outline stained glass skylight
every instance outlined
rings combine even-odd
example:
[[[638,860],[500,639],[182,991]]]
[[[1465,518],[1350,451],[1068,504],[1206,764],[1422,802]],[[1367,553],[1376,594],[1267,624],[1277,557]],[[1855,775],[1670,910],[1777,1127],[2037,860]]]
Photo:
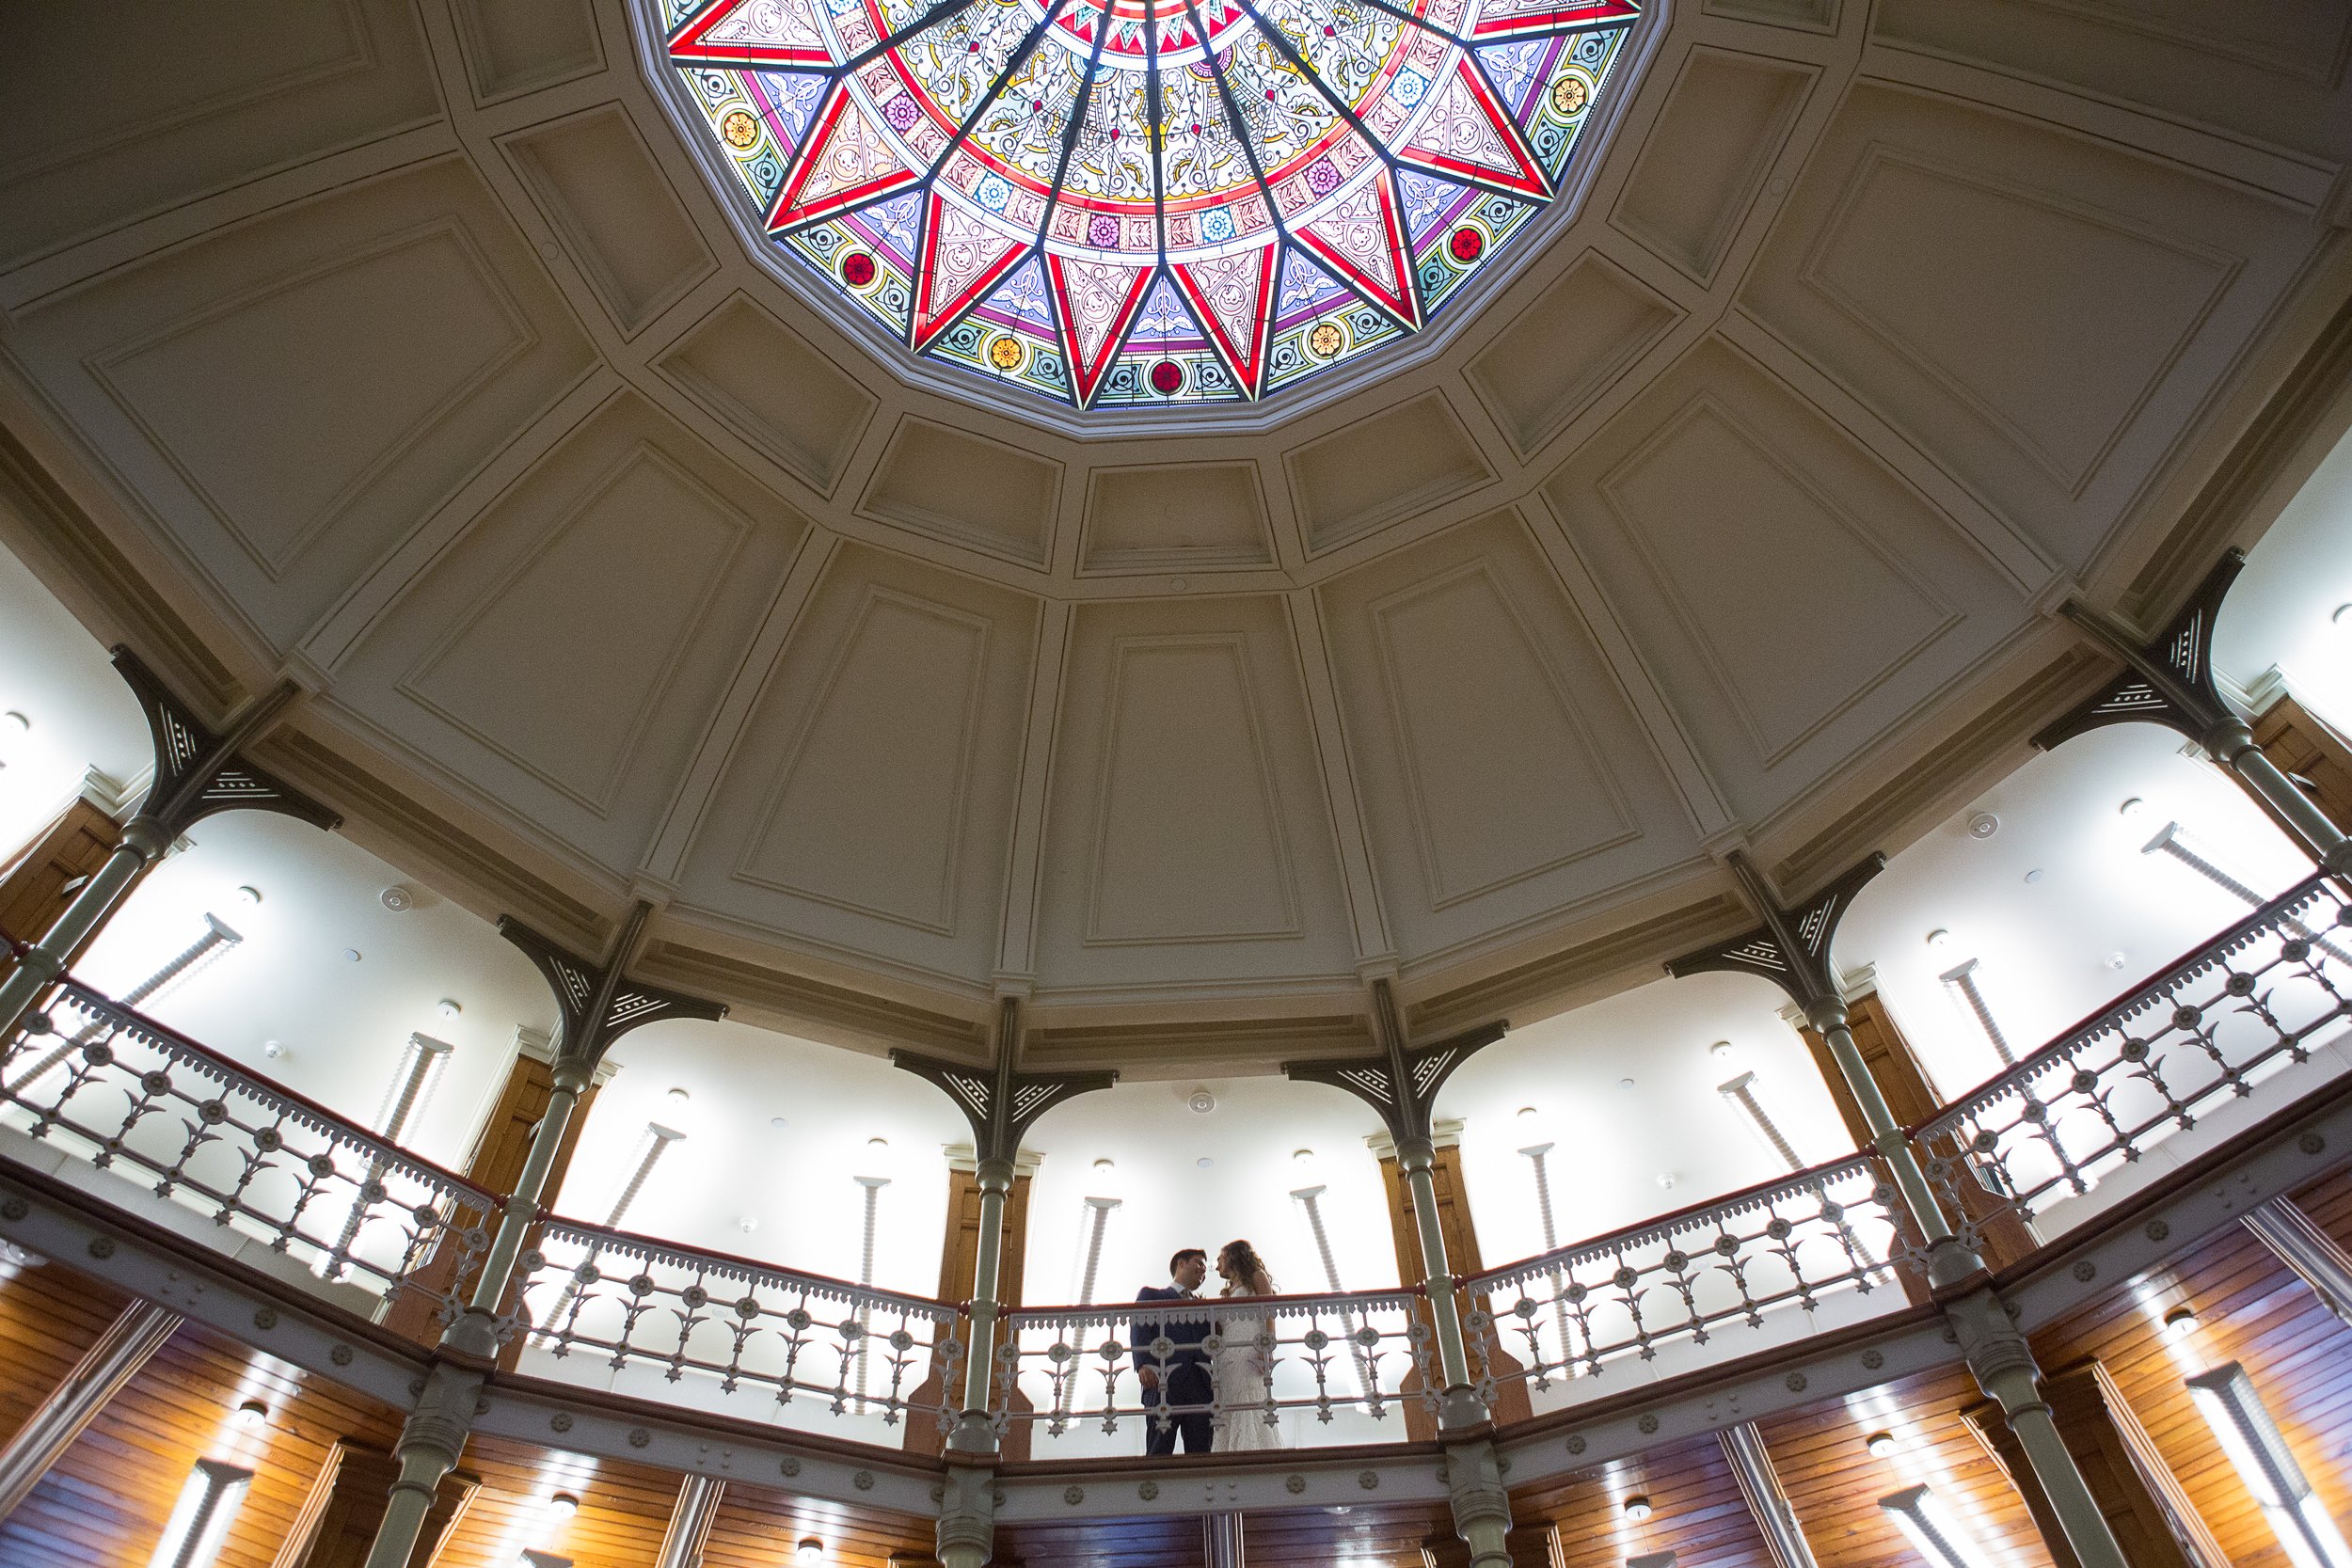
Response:
[[[1636,0],[654,0],[677,79],[772,242],[916,354],[1084,409],[1257,401],[1420,331],[1554,198],[1637,15]]]

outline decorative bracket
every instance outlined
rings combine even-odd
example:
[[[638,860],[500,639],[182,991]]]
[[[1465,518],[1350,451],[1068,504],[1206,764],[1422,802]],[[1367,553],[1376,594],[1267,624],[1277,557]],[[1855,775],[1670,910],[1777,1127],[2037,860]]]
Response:
[[[1475,1052],[1505,1037],[1507,1023],[1486,1023],[1419,1048],[1406,1045],[1390,982],[1384,978],[1373,981],[1374,1031],[1384,1046],[1379,1054],[1352,1059],[1282,1063],[1283,1073],[1294,1081],[1320,1083],[1338,1087],[1363,1101],[1374,1109],[1399,1148],[1432,1137],[1432,1110],[1438,1091],[1450,1074]]]
[[[2046,751],[2087,732],[2119,722],[2142,721],[2165,725],[2200,743],[2235,716],[2215,683],[2211,661],[2214,627],[2227,594],[2245,563],[2245,553],[2234,546],[2227,551],[2159,637],[2136,643],[2118,624],[2077,600],[2070,600],[2062,611],[2125,661],[2126,669],[2102,692],[2033,736],[2034,747]]]
[[[1023,1073],[1013,1068],[1020,1034],[1020,1000],[1009,996],[1000,1001],[993,1069],[982,1069],[901,1049],[891,1050],[890,1062],[940,1087],[964,1114],[972,1129],[977,1163],[1011,1162],[1025,1134],[1047,1110],[1080,1094],[1106,1088],[1118,1082],[1113,1070],[1075,1073]]]
[[[111,649],[114,666],[138,702],[150,728],[154,755],[154,777],[139,813],[155,820],[168,836],[175,836],[204,818],[225,811],[245,809],[272,811],[331,832],[341,824],[341,816],[260,768],[239,759],[237,752],[294,693],[289,687],[253,700],[223,732],[208,727],[125,645]]]
[[[1678,977],[1704,972],[1728,972],[1757,975],[1775,984],[1800,1007],[1809,1010],[1819,1003],[1843,999],[1830,955],[1836,926],[1859,892],[1887,863],[1884,854],[1874,852],[1805,902],[1794,908],[1783,907],[1744,853],[1735,851],[1726,860],[1749,902],[1764,924],[1729,941],[1667,963],[1667,974]]]
[[[642,903],[632,909],[609,964],[586,959],[509,915],[498,921],[499,933],[522,950],[543,975],[558,1002],[561,1028],[555,1061],[591,1070],[624,1034],[649,1023],[671,1019],[716,1020],[726,1016],[727,1006],[627,980],[623,973],[635,952],[650,907]]]

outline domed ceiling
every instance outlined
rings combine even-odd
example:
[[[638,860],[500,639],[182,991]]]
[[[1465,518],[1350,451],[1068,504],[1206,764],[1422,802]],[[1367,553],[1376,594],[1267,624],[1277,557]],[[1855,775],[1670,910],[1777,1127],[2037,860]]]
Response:
[[[633,897],[660,906],[646,971],[817,1038],[973,1049],[999,994],[1025,994],[1043,1058],[1202,1061],[1357,1048],[1365,976],[1393,973],[1417,1031],[1541,1013],[1738,927],[1719,853],[1745,842],[1776,876],[1807,886],[1966,797],[2105,669],[2049,611],[2073,592],[2137,615],[2182,591],[2249,510],[2328,380],[2352,277],[2347,16],[2287,3],[2147,8],[2004,0],[1697,0],[1644,10],[1600,92],[1615,129],[1582,144],[1474,310],[1295,389],[1216,409],[1079,409],[916,358],[758,225],[705,115],[672,117],[678,16],[575,0],[355,0],[343,7],[9,8],[0,21],[0,399],[6,539],[101,636],[124,637],[212,708],[289,677],[309,693],[264,746],[269,762],[337,803],[363,844],[464,903],[599,943]],[[1200,23],[1276,47],[1255,3]],[[1375,33],[1412,8],[1359,1]]]

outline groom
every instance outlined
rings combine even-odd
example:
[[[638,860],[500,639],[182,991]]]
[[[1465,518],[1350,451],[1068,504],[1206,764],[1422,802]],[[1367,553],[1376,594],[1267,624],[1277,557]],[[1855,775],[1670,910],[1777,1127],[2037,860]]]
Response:
[[[1159,1318],[1139,1313],[1134,1323],[1134,1359],[1143,1388],[1147,1456],[1172,1455],[1180,1433],[1187,1453],[1207,1452],[1212,1449],[1213,1422],[1209,1407],[1212,1386],[1205,1353],[1200,1348],[1209,1330],[1208,1322]],[[1176,1252],[1169,1260],[1170,1286],[1143,1288],[1138,1302],[1194,1300],[1207,1272],[1207,1256],[1202,1249],[1189,1248]],[[1152,1341],[1163,1336],[1176,1347],[1163,1361],[1150,1351]],[[1162,1420],[1162,1405],[1169,1407]]]

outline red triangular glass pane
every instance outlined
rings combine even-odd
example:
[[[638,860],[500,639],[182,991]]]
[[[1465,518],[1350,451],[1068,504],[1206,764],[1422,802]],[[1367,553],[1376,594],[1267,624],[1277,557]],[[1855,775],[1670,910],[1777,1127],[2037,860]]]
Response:
[[[1638,9],[1631,0],[1486,0],[1470,34],[1472,41],[1485,42],[1502,38],[1589,27],[1634,19]]]
[[[669,40],[667,50],[674,61],[700,65],[722,65],[762,69],[790,66],[824,67],[831,63],[831,53],[814,11],[814,0],[719,0],[684,24]]]
[[[1295,230],[1295,237],[1338,277],[1409,329],[1418,329],[1420,319],[1410,257],[1391,178],[1383,172],[1365,182],[1331,210]]]
[[[1395,151],[1402,162],[1445,177],[1538,200],[1549,199],[1551,193],[1541,167],[1503,104],[1495,97],[1481,71],[1465,56],[1457,56],[1454,71],[1448,73],[1416,130]]]
[[[1152,275],[1152,268],[1067,257],[1049,251],[1046,260],[1076,403],[1088,406],[1119,350],[1139,309]]]
[[[920,178],[843,86],[835,85],[770,211],[766,227],[773,232],[817,222],[913,184]]]
[[[1247,397],[1258,396],[1271,331],[1274,268],[1279,248],[1272,244],[1207,260],[1171,264],[1176,282],[1202,325],[1206,335]]]
[[[911,345],[918,352],[930,346],[971,306],[991,292],[1029,250],[1028,240],[1008,237],[934,189],[929,195],[916,271],[916,293],[911,325]]]

